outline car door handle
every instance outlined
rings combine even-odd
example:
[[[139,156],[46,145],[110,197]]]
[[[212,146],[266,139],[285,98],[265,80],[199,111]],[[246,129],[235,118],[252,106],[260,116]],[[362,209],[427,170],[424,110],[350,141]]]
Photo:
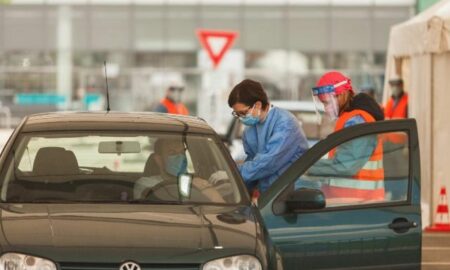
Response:
[[[404,233],[408,231],[412,228],[416,228],[418,225],[417,223],[413,221],[409,221],[408,219],[404,218],[396,218],[392,223],[388,225],[388,227],[398,233]]]

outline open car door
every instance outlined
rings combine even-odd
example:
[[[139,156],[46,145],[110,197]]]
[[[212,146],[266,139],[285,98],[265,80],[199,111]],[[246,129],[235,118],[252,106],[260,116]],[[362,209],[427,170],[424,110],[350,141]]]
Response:
[[[309,150],[287,170],[259,200],[259,208],[273,242],[281,252],[285,269],[420,269],[421,257],[420,163],[418,137],[415,119],[370,123],[353,126],[332,134]]]

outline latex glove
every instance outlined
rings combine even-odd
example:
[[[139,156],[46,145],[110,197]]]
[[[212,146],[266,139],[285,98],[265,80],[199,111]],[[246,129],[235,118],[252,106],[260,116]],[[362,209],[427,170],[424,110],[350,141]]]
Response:
[[[228,181],[229,179],[228,175],[225,171],[221,170],[214,173],[209,177],[208,181],[213,185],[217,185],[219,182],[224,181]]]

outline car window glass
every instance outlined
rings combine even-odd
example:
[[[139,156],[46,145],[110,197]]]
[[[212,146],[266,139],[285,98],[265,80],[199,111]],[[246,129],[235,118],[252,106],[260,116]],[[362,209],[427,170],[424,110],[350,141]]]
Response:
[[[300,122],[305,133],[306,138],[311,141],[319,140],[323,139],[327,136],[333,132],[335,123],[327,117],[321,113],[320,123],[316,112],[306,111],[291,111]]]
[[[147,201],[187,203],[191,202],[206,203],[238,203],[241,199],[236,180],[218,143],[212,137],[196,135],[166,134],[124,134],[104,133],[90,134],[78,133],[45,134],[39,133],[22,136],[19,141],[9,164],[3,171],[2,200],[14,202],[44,201],[115,202]],[[181,197],[178,182],[181,175],[192,177],[189,198]]]
[[[149,141],[149,138],[145,136],[136,136],[131,139],[128,137],[116,137],[112,138],[97,136],[82,136],[78,137],[62,138],[35,137],[31,137],[24,154],[18,163],[18,168],[22,171],[31,173],[37,152],[41,149],[47,147],[61,147],[74,153],[80,167],[87,167],[106,168],[113,171],[132,172],[138,172],[143,171],[145,163],[152,150],[152,146],[154,142]],[[97,151],[99,143],[112,140],[119,141],[130,141],[139,142],[141,149],[140,153],[133,153],[118,155],[114,153],[92,155],[92,153]]]
[[[409,166],[408,135],[404,132],[393,132],[356,138],[339,145],[316,162],[295,182],[294,189],[307,188],[320,190],[324,194],[327,208],[377,203],[400,202],[408,200]]]

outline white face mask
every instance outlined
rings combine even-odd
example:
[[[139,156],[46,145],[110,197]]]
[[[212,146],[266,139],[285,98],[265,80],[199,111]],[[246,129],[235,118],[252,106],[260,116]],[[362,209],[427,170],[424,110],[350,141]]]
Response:
[[[167,96],[169,96],[167,97],[173,101],[173,102],[177,103],[181,102],[181,91],[170,91]]]
[[[403,91],[401,87],[397,85],[393,86],[391,86],[392,95],[396,97],[400,96],[400,95],[402,92]]]
[[[327,104],[324,105],[324,108],[325,112],[329,117],[332,121],[334,121],[338,118],[339,114],[338,106],[337,104],[337,100],[335,99],[330,99]]]

